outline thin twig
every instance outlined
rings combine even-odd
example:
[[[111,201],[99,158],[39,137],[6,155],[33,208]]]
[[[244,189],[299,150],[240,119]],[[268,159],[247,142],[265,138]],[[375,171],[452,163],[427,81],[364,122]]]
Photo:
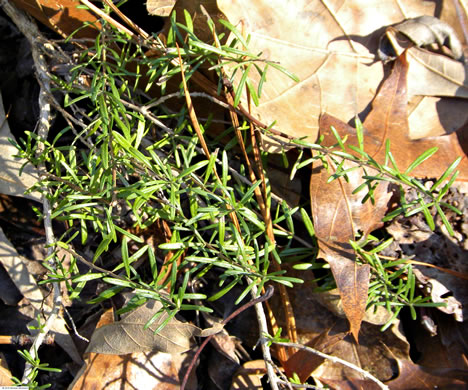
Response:
[[[264,295],[257,297],[253,296],[253,299],[240,307],[223,320],[221,323],[224,326],[230,321],[244,311],[254,305],[261,305],[261,303],[266,301],[272,297],[274,290],[273,286],[269,285]],[[188,380],[190,374],[200,354],[209,341],[214,337],[214,334],[207,337],[200,346],[193,357],[189,366],[185,374],[180,389],[184,390]]]
[[[150,35],[147,33],[137,25],[129,18],[123,13],[122,13],[118,7],[113,4],[110,0],[103,0],[103,2],[113,10],[119,17],[141,37],[146,40],[150,38]]]
[[[48,97],[51,93],[50,86],[50,78],[48,74],[47,66],[42,49],[46,41],[42,36],[34,22],[7,0],[2,0],[1,5],[4,10],[28,40],[30,44],[37,77],[40,86],[39,101],[40,113],[37,126],[38,140],[36,155],[40,156],[45,149],[44,141],[47,139],[51,121],[51,106]],[[53,300],[52,309],[47,318],[44,325],[41,329],[34,341],[29,352],[35,360],[37,357],[37,352],[40,346],[44,341],[49,331],[52,327],[59,314],[62,300],[59,282],[52,283],[53,295]],[[52,226],[51,217],[51,208],[46,195],[48,191],[47,188],[43,188],[42,196],[45,234],[46,234],[47,254],[49,266],[54,270],[56,266],[53,245],[55,242]],[[34,367],[27,361],[23,377],[23,383],[29,383],[31,373]],[[38,166],[40,179],[44,178],[45,167],[43,163]]]
[[[18,346],[23,346],[31,344],[34,342],[34,338],[30,335],[24,334],[18,334],[20,335],[15,335],[11,336],[1,335],[0,338],[0,344],[8,344]],[[43,344],[50,345],[54,345],[55,341],[55,336],[52,334],[50,334],[44,339]]]
[[[266,316],[262,305],[263,304],[259,303],[254,306],[255,308],[260,335],[259,342],[262,350],[262,354],[266,365],[268,378],[269,378],[270,386],[272,390],[279,390],[278,383],[279,379],[275,373],[273,365],[271,363],[272,360],[271,353],[269,346],[269,341],[265,335],[268,334],[268,326]],[[258,293],[258,287],[254,284],[251,291],[251,294],[254,298]],[[249,283],[253,283],[253,282],[248,279]]]
[[[296,343],[282,342],[271,340],[274,344],[286,346],[295,348],[307,351],[330,361],[334,363],[339,363],[358,372],[366,378],[372,381],[378,385],[382,390],[389,390],[389,387],[387,386],[378,379],[368,372],[357,366],[347,361],[340,358],[334,356],[328,355],[313,348]]]
[[[97,15],[115,27],[120,31],[128,35],[137,41],[139,40],[139,36],[135,34],[118,22],[116,21],[107,14],[102,10],[87,0],[81,0],[81,3],[85,5],[92,11]]]
[[[80,334],[79,333],[76,327],[75,323],[73,319],[68,311],[64,305],[63,307],[64,311],[69,320],[70,323],[74,332],[75,336],[84,341],[89,343],[89,340],[85,337]]]

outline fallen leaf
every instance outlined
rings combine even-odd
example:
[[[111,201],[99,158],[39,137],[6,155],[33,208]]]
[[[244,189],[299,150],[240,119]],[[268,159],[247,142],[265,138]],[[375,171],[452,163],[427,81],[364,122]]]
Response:
[[[445,390],[458,389],[465,389],[466,384],[468,381],[468,376],[467,372],[463,370],[439,368],[437,369],[429,369],[415,364],[408,360],[397,360],[399,368],[399,373],[398,377],[385,383],[392,390],[417,390],[441,388]]]
[[[80,0],[62,0],[58,1],[52,0],[13,0],[13,3],[18,7],[23,10],[60,35],[66,38],[75,32],[74,38],[94,38],[101,27],[99,20],[93,13],[86,9],[77,7],[81,5]],[[86,23],[85,28],[83,25]]]
[[[387,204],[391,195],[387,191],[388,185],[378,186],[375,192],[375,204],[369,201],[362,203],[365,193],[361,192],[355,194],[351,193],[362,183],[362,173],[361,168],[348,173],[348,181],[343,177],[338,178],[328,184],[329,173],[320,162],[314,165],[310,185],[311,208],[315,232],[319,245],[319,257],[323,257],[329,264],[341,296],[343,309],[350,323],[350,328],[354,338],[358,341],[359,328],[365,313],[370,269],[369,265],[360,265],[356,263],[354,251],[348,241],[355,239],[356,234],[360,231],[365,235],[382,225],[381,221],[387,210]],[[330,170],[335,172],[336,166],[330,158],[326,158]],[[345,162],[344,169],[349,168],[352,163]]]
[[[180,388],[180,375],[185,372],[187,362],[192,356],[185,354],[171,354],[159,352],[141,352],[123,355],[117,355],[93,353],[89,353],[84,364],[69,387],[69,390],[91,390],[95,389],[116,390],[132,390],[137,389],[160,390],[175,390]],[[101,317],[97,325],[97,330],[113,323],[113,312],[110,308]],[[191,375],[186,389],[193,390],[197,388],[195,375]]]
[[[319,127],[318,117],[325,112],[347,122],[366,110],[384,76],[384,69],[381,62],[375,61],[379,39],[384,28],[412,17],[419,17],[423,15],[434,16],[436,11],[430,2],[406,1],[404,8],[394,1],[347,1],[346,6],[317,0],[274,1],[270,0],[256,1],[220,1],[217,5],[230,22],[246,35],[250,35],[249,49],[254,53],[262,53],[263,58],[276,61],[299,78],[300,82],[296,83],[284,75],[269,69],[268,82],[263,85],[261,103],[252,109],[253,115],[268,125],[276,121],[275,127],[282,132],[295,137],[306,136],[315,141]],[[455,116],[457,129],[465,122],[461,120],[466,116],[468,102],[461,107],[453,108],[447,116]],[[423,119],[421,123],[415,123],[416,128],[437,127],[436,132],[445,133],[445,117],[436,123]],[[445,24],[458,25],[455,13],[444,12]],[[260,76],[252,74],[253,84],[258,83]],[[430,117],[434,112],[426,112]]]
[[[37,310],[42,310],[42,305],[44,298],[37,283],[29,272],[25,265],[26,260],[19,255],[14,247],[5,235],[2,229],[0,227],[0,261],[5,268],[10,278],[24,297],[26,297],[31,304]]]
[[[355,260],[346,256],[342,256],[335,248],[329,247],[320,243],[320,249],[319,256],[322,256],[329,263],[338,289],[341,297],[343,309],[350,324],[350,330],[353,335],[357,343],[359,339],[359,332],[365,312],[370,272],[370,266],[366,264],[362,265],[357,264]]]
[[[220,332],[215,334],[210,341],[217,351],[232,362],[236,363],[237,365],[240,364],[239,357],[237,351],[237,347],[240,342],[233,336],[230,335],[224,327],[222,327]],[[221,320],[205,312],[202,312],[203,317],[207,324],[211,327],[216,326],[220,327]]]
[[[299,350],[293,354],[283,365],[287,377],[293,377],[293,374],[297,374],[302,383],[305,383],[311,375],[315,369],[323,363],[325,359],[319,356],[303,350]],[[330,328],[328,329],[314,339],[305,344],[306,346],[311,347],[323,353],[329,353],[329,349],[346,336],[346,333],[339,333],[332,336],[329,335]]]
[[[152,300],[148,300],[145,304],[130,312],[124,315],[120,321],[105,325],[99,328],[94,332],[86,352],[91,352],[105,354],[122,355],[137,352],[157,351],[175,354],[184,352],[189,350],[191,346],[190,339],[194,336],[205,337],[217,333],[222,329],[222,325],[216,325],[212,328],[203,330],[189,323],[184,323],[174,318],[170,320],[162,329],[155,333],[155,331],[168,317],[167,312],[162,312],[152,324],[145,329],[145,326],[150,320],[162,307],[162,303]]]
[[[173,8],[173,7],[177,0],[147,0],[146,3],[146,7],[149,14],[158,16],[162,17],[166,17],[169,16]]]
[[[424,139],[412,140],[408,134],[408,123],[407,78],[408,64],[404,53],[395,63],[392,72],[384,82],[372,104],[372,109],[363,124],[365,130],[364,135],[364,148],[368,154],[382,164],[385,159],[385,141],[390,140],[391,150],[399,169],[404,172],[415,159],[423,152],[434,147],[438,147],[438,151],[432,158],[428,159],[411,171],[412,175],[420,177],[439,177],[458,156],[464,157],[457,168],[460,172],[458,180],[468,180],[468,160],[464,152],[468,150],[468,136],[465,130],[461,129],[451,134]],[[336,139],[330,130],[332,126],[336,128],[341,137],[348,136],[348,144],[358,145],[355,130],[350,126],[327,114],[322,114],[320,121],[320,126],[325,139],[325,144],[330,145],[336,143]],[[347,150],[351,153],[356,154],[351,150]]]
[[[38,181],[38,176],[36,168],[32,164],[27,164],[23,169],[20,176],[19,171],[26,161],[21,159],[13,157],[18,154],[18,150],[10,143],[9,139],[15,140],[8,126],[7,117],[5,113],[1,93],[0,95],[0,193],[8,195],[20,196],[41,202],[41,195],[37,192],[33,192],[27,195],[23,194]]]
[[[77,375],[78,380],[73,383],[69,388],[71,390],[90,390],[94,389],[117,390],[145,389],[152,390],[175,390],[180,388],[179,371],[182,363],[179,358],[171,354],[159,352],[120,355],[95,354],[87,360],[87,364],[84,370]],[[191,390],[197,388],[188,386]]]
[[[370,380],[352,378],[345,380],[337,380],[326,378],[321,378],[320,376],[319,380],[330,387],[331,389],[340,390],[378,390],[382,388],[374,382]]]
[[[11,373],[6,362],[4,355],[0,352],[0,386],[11,386],[14,384],[12,380],[11,379],[13,375]]]
[[[435,17],[427,15],[423,15],[415,18],[408,19],[391,27],[386,33],[392,32],[392,36],[388,35],[381,38],[379,45],[379,56],[384,60],[388,60],[388,56],[383,49],[392,45],[396,55],[392,57],[392,61],[401,54],[401,51],[413,45],[417,47],[429,47],[436,44],[441,48],[445,45],[451,50],[450,54],[455,60],[463,60],[463,49],[454,29],[448,24]]]
[[[240,369],[236,373],[234,377],[231,385],[230,390],[260,390],[264,388],[262,384],[262,379],[267,373],[266,369],[266,365],[264,360],[255,360],[244,363]]]
[[[327,353],[333,356],[337,356],[361,368],[370,373],[382,381],[386,381],[391,379],[397,374],[397,367],[395,359],[400,359],[404,360],[409,359],[409,345],[403,335],[399,332],[398,327],[401,324],[397,320],[392,327],[383,332],[376,326],[364,323],[361,332],[361,342],[358,346],[348,337],[329,347]],[[341,381],[348,381],[358,379],[363,379],[362,375],[356,371],[339,364],[327,360],[312,373],[312,377]],[[338,322],[333,330],[334,332],[342,328]]]
[[[442,98],[442,96],[468,98],[467,64],[449,57],[449,55],[460,58],[461,46],[452,28],[436,18],[426,16],[408,20],[389,28],[381,40],[381,44],[388,47],[392,44],[392,49],[397,55],[401,55],[406,49],[408,65],[408,112],[409,128],[408,135],[411,140],[448,134],[458,130],[468,119],[468,112],[465,108],[467,101]],[[448,45],[453,49],[445,55],[432,52],[414,46],[413,42],[400,34],[400,29],[407,30],[415,25],[431,35],[430,28],[445,30],[438,39],[440,40],[446,35]],[[416,44],[421,44],[421,39],[414,37]],[[427,20],[427,24],[418,22]],[[405,31],[411,35],[412,31]],[[452,114],[457,111],[456,117]]]

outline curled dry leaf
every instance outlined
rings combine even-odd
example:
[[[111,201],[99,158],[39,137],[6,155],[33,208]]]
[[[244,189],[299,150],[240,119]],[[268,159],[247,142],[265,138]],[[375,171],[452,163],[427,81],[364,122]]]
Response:
[[[235,337],[230,335],[225,328],[220,326],[221,320],[205,312],[202,313],[202,314],[205,321],[212,327],[221,327],[220,332],[216,333],[210,341],[211,343],[216,349],[221,354],[228,359],[237,364],[240,364],[237,348],[238,344],[240,343]]]
[[[440,368],[426,368],[415,364],[408,360],[404,360],[398,359],[399,375],[394,379],[385,383],[389,386],[390,390],[400,390],[417,389],[419,390],[440,388],[447,389],[463,389],[468,380],[468,376],[467,372],[463,370]]]
[[[435,18],[425,16],[408,20],[388,29],[381,39],[379,54],[384,57],[388,55],[383,53],[386,48],[391,50],[393,58],[400,55],[406,50],[406,57],[408,64],[407,89],[409,104],[408,114],[409,126],[408,136],[412,139],[417,139],[448,134],[458,130],[468,119],[467,101],[461,100],[448,99],[442,97],[454,97],[466,99],[468,95],[468,71],[467,64],[462,59],[461,45],[453,29],[447,24]],[[436,26],[432,28],[440,31],[438,38],[434,37],[434,41],[429,43],[440,42],[445,35],[449,47],[453,50],[448,54],[461,60],[456,60],[446,55],[425,50],[415,45],[414,40],[420,43],[425,39],[414,36],[422,30],[429,34],[431,33],[428,26]],[[404,30],[407,35],[401,35],[400,28]],[[416,31],[411,31],[413,27]]]
[[[445,45],[451,50],[451,56],[457,60],[463,59],[463,51],[462,46],[453,28],[448,24],[433,16],[425,15],[419,17],[408,19],[392,27],[389,31],[393,32],[392,36],[383,36],[380,41],[379,46],[379,57],[385,61],[389,59],[385,50],[390,42],[395,50],[396,56],[390,57],[393,61],[396,57],[401,54],[401,48],[408,45],[408,40],[418,47],[429,47],[435,44],[441,47]],[[401,43],[395,48],[395,32],[399,33],[404,36],[398,39]]]
[[[69,390],[92,390],[96,389],[115,390],[132,390],[137,389],[160,390],[176,390],[180,389],[179,371],[181,363],[177,357],[184,355],[173,356],[175,355],[160,352],[152,353],[138,353],[123,355],[113,355],[91,354],[84,369],[78,373],[77,379],[69,388]],[[193,390],[197,387],[187,387]]]
[[[431,299],[434,303],[441,303],[445,305],[437,307],[437,309],[444,313],[453,315],[456,321],[463,322],[467,317],[466,310],[467,312],[466,304],[468,296],[467,291],[466,280],[462,280],[453,276],[426,270],[422,271],[418,269],[414,269],[415,276],[419,284],[425,288],[429,292]],[[429,277],[429,275],[433,275],[436,277]]]
[[[212,334],[216,334],[222,329],[222,325],[217,324],[212,328],[202,330],[194,325],[188,323],[184,323],[174,318],[170,320],[164,328],[156,333],[155,330],[168,318],[168,314],[163,311],[151,325],[145,329],[145,326],[155,314],[162,309],[162,304],[154,300],[150,300],[143,305],[132,311],[124,315],[120,321],[105,325],[99,328],[94,332],[86,352],[120,355],[138,352],[159,351],[173,354],[185,352],[190,349],[190,340],[193,336],[206,337]]]

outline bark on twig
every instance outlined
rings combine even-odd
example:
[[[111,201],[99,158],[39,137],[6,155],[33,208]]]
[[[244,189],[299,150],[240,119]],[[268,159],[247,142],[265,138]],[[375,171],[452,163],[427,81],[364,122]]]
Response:
[[[37,128],[38,137],[37,156],[39,156],[43,153],[45,146],[42,140],[46,140],[50,128],[51,118],[51,106],[48,97],[51,93],[50,84],[50,78],[48,74],[47,64],[45,60],[43,52],[46,41],[42,36],[33,20],[7,0],[1,0],[0,4],[5,12],[12,20],[20,31],[24,34],[30,44],[35,67],[36,75],[40,86],[39,101],[40,113]],[[52,309],[45,322],[30,348],[29,352],[35,360],[37,357],[37,351],[43,342],[58,316],[62,300],[59,283],[56,282],[52,284],[53,294],[53,304]],[[48,261],[50,266],[55,269],[55,261],[53,245],[55,241],[52,228],[50,203],[46,197],[47,190],[43,188],[43,193],[42,200],[43,204],[44,226],[46,235],[47,253]],[[23,383],[30,383],[29,375],[33,369],[32,365],[27,362],[23,376]],[[45,172],[45,168],[42,163],[38,168],[41,180]]]

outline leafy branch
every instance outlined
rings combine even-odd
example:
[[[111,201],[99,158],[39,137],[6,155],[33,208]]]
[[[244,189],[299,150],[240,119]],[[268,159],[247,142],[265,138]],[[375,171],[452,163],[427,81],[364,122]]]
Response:
[[[240,101],[245,92],[258,105],[267,73],[272,69],[297,79],[278,64],[248,50],[249,40],[227,21],[220,24],[235,37],[226,43],[226,33],[217,34],[212,20],[207,21],[214,39],[211,45],[197,38],[189,12],[184,12],[185,24],[177,22],[175,13],[171,17],[171,27],[165,41],[154,37],[143,42],[129,39],[128,34],[105,23],[101,33],[91,45],[81,51],[77,63],[68,58],[69,75],[50,75],[57,91],[63,94],[63,108],[49,92],[49,97],[68,120],[68,127],[51,135],[26,133],[27,139],[17,144],[19,157],[47,170],[33,189],[41,191],[52,208],[50,218],[63,222],[67,230],[58,240],[49,243],[51,250],[65,249],[71,256],[71,263],[44,264],[49,271],[46,283],[65,283],[72,299],[79,299],[87,283],[101,282],[107,288],[88,302],[94,305],[128,289],[136,294],[118,313],[124,313],[153,299],[161,302],[170,319],[181,310],[212,311],[208,302],[219,299],[236,287],[240,288],[234,303],[238,304],[250,293],[258,297],[268,284],[291,287],[304,281],[286,274],[280,265],[288,261],[300,269],[327,268],[316,259],[317,249],[313,223],[303,207],[291,207],[274,195],[261,163],[269,154],[259,152],[255,137],[258,130],[277,140],[285,147],[295,146],[301,151],[291,170],[291,180],[298,171],[318,161],[330,170],[330,181],[347,177],[354,170],[363,170],[362,183],[352,193],[368,190],[362,201],[372,201],[376,187],[384,180],[400,187],[400,205],[384,218],[390,220],[401,214],[408,216],[422,212],[432,230],[436,227],[430,209],[434,208],[451,235],[453,231],[443,210],[460,211],[442,200],[457,176],[458,158],[430,188],[411,176],[411,171],[435,153],[435,148],[424,152],[403,173],[399,170],[387,141],[384,163],[379,163],[364,150],[363,126],[357,121],[358,148],[345,142],[333,128],[337,144],[328,147],[302,140],[278,140],[275,130],[262,125],[255,130],[248,114],[243,124],[235,123],[238,114],[247,114]],[[382,261],[378,254],[384,243],[367,254],[363,248],[369,241],[365,238],[351,246],[361,259],[372,267],[374,277],[369,288],[369,306],[386,306],[394,320],[403,306],[409,306],[413,315],[417,306],[436,306],[427,298],[417,295],[411,264]],[[203,120],[195,113],[193,98],[204,99],[230,111],[233,124],[216,137],[211,131],[216,125],[213,115]],[[202,71],[215,71],[217,78],[216,89],[207,84],[205,92],[190,90],[203,82]],[[217,291],[208,297],[200,286],[207,277],[215,278]],[[418,198],[407,201],[405,193],[408,187],[416,190]],[[251,80],[251,72],[257,71],[260,81],[256,87]],[[147,56],[146,48],[158,49],[158,56]],[[317,288],[329,287],[328,281],[320,280]],[[353,168],[344,168],[344,161],[354,163]],[[297,233],[305,227],[308,237]],[[57,42],[56,52],[65,53]],[[240,148],[245,161],[237,157]],[[165,236],[161,243],[153,236]],[[259,173],[257,179],[250,159]],[[232,72],[225,76],[228,64]],[[251,130],[250,145],[247,130]],[[313,156],[305,158],[309,150]],[[146,232],[152,232],[149,241]]]

